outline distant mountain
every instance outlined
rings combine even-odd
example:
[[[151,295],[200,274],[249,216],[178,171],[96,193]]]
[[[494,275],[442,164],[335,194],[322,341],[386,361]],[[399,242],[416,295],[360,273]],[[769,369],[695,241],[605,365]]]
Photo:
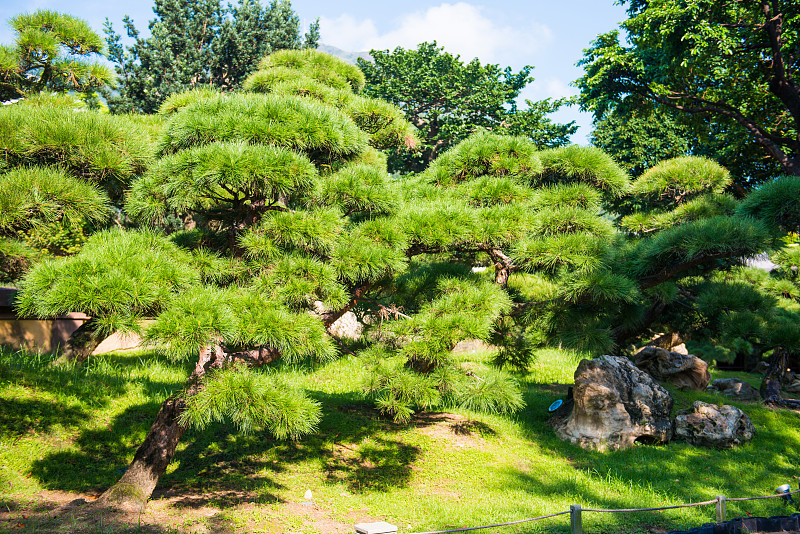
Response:
[[[356,59],[360,57],[371,62],[371,57],[367,51],[359,52],[351,52],[343,50],[333,46],[320,43],[316,50],[330,54],[346,61],[352,64],[356,64]]]

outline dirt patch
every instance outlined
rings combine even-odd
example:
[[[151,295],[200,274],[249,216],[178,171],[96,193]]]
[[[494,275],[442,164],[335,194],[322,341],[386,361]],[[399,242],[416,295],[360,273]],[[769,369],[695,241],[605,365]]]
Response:
[[[285,534],[318,532],[328,534],[352,533],[354,524],[348,516],[343,521],[334,517],[330,511],[313,503],[298,503],[288,502],[266,505],[247,501],[255,496],[247,492],[226,492],[222,495],[194,492],[176,493],[168,490],[161,492],[160,496],[150,501],[143,513],[128,512],[96,504],[97,495],[47,491],[18,500],[0,498],[0,533],[29,534],[46,532],[50,534],[134,534],[223,534],[241,532],[257,532],[273,534]],[[365,520],[366,515],[358,513],[358,521]]]
[[[421,433],[435,438],[447,440],[456,447],[483,447],[485,437],[493,436],[497,433],[488,425],[479,421],[468,419],[460,415],[445,413],[423,413],[415,416],[412,421],[414,425]]]

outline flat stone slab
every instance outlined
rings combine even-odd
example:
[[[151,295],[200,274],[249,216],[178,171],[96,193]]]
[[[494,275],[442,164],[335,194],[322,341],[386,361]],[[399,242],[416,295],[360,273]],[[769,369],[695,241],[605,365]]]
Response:
[[[398,531],[398,527],[386,522],[375,522],[371,523],[361,523],[355,525],[356,534],[386,534],[395,533]]]

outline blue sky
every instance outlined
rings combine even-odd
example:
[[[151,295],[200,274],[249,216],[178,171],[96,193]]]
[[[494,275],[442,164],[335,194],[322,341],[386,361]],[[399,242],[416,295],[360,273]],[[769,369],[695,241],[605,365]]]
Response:
[[[571,82],[582,74],[575,64],[582,56],[582,52],[598,34],[614,29],[625,17],[624,7],[613,4],[613,0],[505,0],[483,1],[474,0],[437,2],[413,0],[396,1],[328,0],[294,0],[292,5],[305,27],[319,16],[321,24],[321,42],[349,51],[365,51],[372,48],[391,49],[397,46],[412,48],[419,42],[435,40],[449,52],[460,55],[465,61],[477,57],[484,63],[495,63],[518,70],[525,65],[533,65],[535,80],[521,96],[533,100],[577,94]],[[106,16],[122,34],[122,16],[129,14],[140,30],[146,32],[147,22],[153,17],[151,1],[87,0],[60,1],[56,0],[34,0],[22,4],[18,1],[0,0],[0,43],[10,43],[13,39],[12,32],[5,21],[19,12],[46,9],[61,11],[83,18],[100,33]],[[576,120],[580,127],[572,141],[586,145],[592,118],[575,107],[561,111],[553,117],[562,122]]]

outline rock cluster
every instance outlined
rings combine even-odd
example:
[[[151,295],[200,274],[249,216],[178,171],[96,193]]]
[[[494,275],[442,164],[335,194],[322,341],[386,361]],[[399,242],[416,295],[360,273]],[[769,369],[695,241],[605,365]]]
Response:
[[[717,448],[726,448],[748,442],[755,432],[752,422],[740,409],[730,406],[716,406],[698,401],[694,403],[693,409],[680,412],[673,423],[671,415],[674,402],[668,391],[658,384],[652,376],[635,366],[628,358],[607,355],[591,360],[582,360],[577,367],[571,398],[555,411],[549,421],[560,438],[588,449],[601,450],[615,450],[631,447],[637,442],[650,444],[665,443],[675,437],[696,445]],[[742,385],[738,391],[746,390]]]

